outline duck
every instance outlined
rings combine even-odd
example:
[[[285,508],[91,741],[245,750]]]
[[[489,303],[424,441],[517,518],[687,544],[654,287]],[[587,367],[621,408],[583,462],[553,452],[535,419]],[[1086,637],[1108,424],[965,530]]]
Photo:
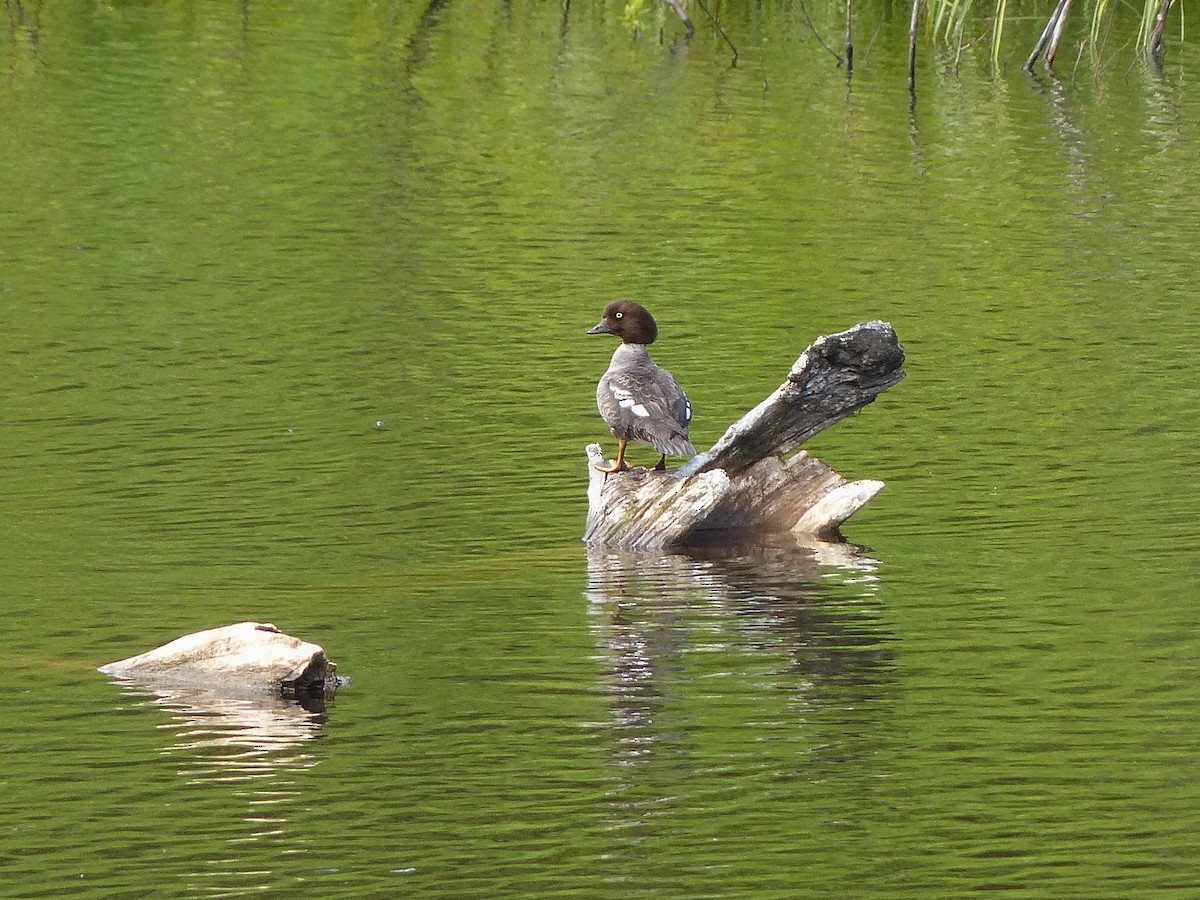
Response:
[[[613,334],[622,339],[607,370],[598,382],[596,394],[598,411],[618,441],[617,457],[610,466],[594,465],[599,471],[609,474],[628,470],[629,466],[625,459],[627,446],[630,441],[648,444],[662,455],[653,470],[665,470],[667,456],[690,457],[697,453],[687,435],[693,412],[690,401],[671,373],[656,364],[650,356],[647,347],[657,339],[658,331],[654,318],[644,306],[629,300],[614,300],[604,308],[600,322],[589,330],[587,334]]]

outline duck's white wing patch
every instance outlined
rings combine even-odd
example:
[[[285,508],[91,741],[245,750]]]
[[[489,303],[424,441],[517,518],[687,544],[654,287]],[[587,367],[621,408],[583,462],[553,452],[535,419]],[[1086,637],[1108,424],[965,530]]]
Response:
[[[626,389],[619,387],[612,387],[612,393],[622,410],[626,410],[638,417],[648,417],[650,414],[647,408],[634,397],[631,392]]]

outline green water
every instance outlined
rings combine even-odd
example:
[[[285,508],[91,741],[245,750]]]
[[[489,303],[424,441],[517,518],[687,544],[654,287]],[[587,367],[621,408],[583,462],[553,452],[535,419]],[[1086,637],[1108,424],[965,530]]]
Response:
[[[739,66],[704,28],[694,42],[629,38],[618,3],[216,5],[6,4],[0,48],[0,586],[9,673],[0,743],[0,895],[18,897],[428,896],[715,897],[1193,897],[1200,888],[1200,678],[1195,411],[1200,322],[1192,286],[1200,205],[1200,59],[1191,45],[1171,46],[1161,76],[1130,59],[1058,82],[968,59],[959,77],[924,52],[915,104],[905,87],[904,17],[864,11],[852,83],[789,6],[727,9]],[[582,546],[586,442],[608,439],[592,401],[613,344],[583,336],[609,298],[641,299],[661,323],[655,354],[690,392],[698,447],[775,387],[811,339],[873,317],[891,321],[908,353],[908,380],[808,447],[848,477],[885,479],[888,490],[847,525],[845,547],[766,546],[670,557],[635,557]],[[322,644],[351,682],[323,714],[203,696],[142,694],[113,684],[93,669],[189,631],[253,618]],[[835,36],[841,9],[813,9],[818,27]]]

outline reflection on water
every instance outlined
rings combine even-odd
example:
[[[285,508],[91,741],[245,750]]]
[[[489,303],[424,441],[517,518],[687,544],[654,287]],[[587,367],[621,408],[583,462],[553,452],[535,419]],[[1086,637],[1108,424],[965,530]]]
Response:
[[[326,714],[322,709],[307,709],[298,702],[269,694],[235,695],[205,687],[169,685],[119,680],[122,691],[139,707],[161,710],[150,719],[153,728],[168,739],[157,743],[157,762],[146,759],[141,770],[151,779],[161,772],[167,776],[158,789],[174,798],[172,803],[142,812],[126,809],[126,799],[116,800],[116,815],[150,847],[176,846],[172,874],[149,875],[155,886],[171,882],[183,896],[240,896],[279,890],[279,855],[303,854],[310,845],[310,833],[296,821],[313,800],[302,776],[317,765],[320,757],[312,751],[312,742],[322,737]],[[118,834],[106,849],[117,860],[133,846],[140,846],[138,838]],[[114,787],[116,798],[125,798],[137,789],[127,772]],[[125,742],[136,742],[138,737],[126,735]],[[114,884],[123,876],[107,875]]]
[[[148,685],[126,682],[122,685],[131,694],[150,698],[149,702],[169,713],[171,719],[157,727],[174,733],[176,740],[163,752],[177,755],[181,762],[180,774],[192,780],[214,780],[234,782],[263,778],[315,765],[314,757],[302,749],[306,743],[320,736],[326,718],[322,702],[309,709],[299,702],[272,695],[236,696],[203,687]]]
[[[618,770],[611,798],[618,828],[641,825],[673,808],[685,815],[712,801],[701,794],[714,788],[703,776],[680,783],[680,775],[717,776],[735,766],[775,783],[770,790],[790,792],[789,784],[809,781],[829,765],[870,756],[879,717],[888,709],[888,690],[893,681],[892,637],[879,620],[875,595],[879,562],[848,543],[800,543],[786,536],[767,543],[693,550],[687,554],[657,555],[590,549],[587,591],[595,639],[607,675],[600,690],[612,697],[613,733],[612,761]]]
[[[160,754],[176,759],[185,790],[202,794],[212,787],[233,786],[221,807],[228,820],[224,833],[225,852],[181,873],[184,883],[205,885],[199,893],[208,896],[236,896],[270,890],[274,875],[272,868],[249,862],[253,853],[268,852],[277,845],[303,845],[306,837],[291,822],[304,792],[293,776],[316,765],[318,758],[305,747],[321,735],[326,716],[323,710],[307,709],[297,701],[271,695],[235,696],[207,688],[153,685],[122,681],[123,690],[170,715],[156,728],[173,736]]]
[[[316,766],[316,758],[303,746],[320,735],[326,718],[323,703],[318,703],[319,709],[305,708],[300,702],[272,695],[230,696],[225,692],[201,688],[125,683],[121,685],[134,696],[150,698],[148,702],[170,714],[170,719],[157,728],[174,734],[174,742],[165,747],[162,753],[180,758],[179,773],[191,784],[216,781],[231,782],[272,779],[272,785],[258,785],[246,800],[253,812],[247,820],[263,824],[262,803],[276,804],[294,793],[274,783],[279,775]],[[271,817],[270,823],[282,827],[282,818]]]
[[[1195,607],[1198,452],[1189,429],[1200,379],[1200,311],[1195,296],[1200,55],[1181,47],[1162,78],[1112,64],[1097,78],[1033,81],[1010,67],[943,79],[923,69],[919,102],[906,116],[903,25],[887,20],[852,82],[817,54],[790,4],[739,4],[737,69],[709,33],[679,53],[653,40],[631,41],[615,4],[428,4],[6,4],[11,27],[0,32],[0,197],[4,498],[0,535],[5,621],[19,667],[5,721],[1,848],[4,896],[136,897],[317,891],[338,896],[397,896],[396,871],[427,896],[958,897],[991,890],[1112,899],[1183,890],[1195,880],[1200,634]],[[851,526],[882,558],[842,545],[750,547],[663,557],[592,553],[583,608],[578,447],[600,436],[591,397],[608,355],[581,337],[606,297],[641,296],[671,328],[660,355],[697,404],[696,443],[709,442],[769,390],[810,339],[871,317],[892,320],[910,352],[910,382],[883,403],[819,436],[810,450],[849,476],[887,480],[888,495]],[[353,651],[369,690],[331,726],[296,705],[142,691],[122,710],[90,670],[114,645],[150,644],[167,623],[278,617],[284,610]]]

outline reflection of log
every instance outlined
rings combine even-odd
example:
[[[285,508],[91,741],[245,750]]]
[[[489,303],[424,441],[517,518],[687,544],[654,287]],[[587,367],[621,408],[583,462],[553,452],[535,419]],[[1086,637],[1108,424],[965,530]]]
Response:
[[[268,691],[290,695],[333,687],[335,666],[327,660],[321,647],[284,634],[271,624],[245,622],[186,635],[145,653],[100,667],[102,673],[145,684],[161,683],[202,685],[239,692]]]
[[[903,378],[904,354],[890,325],[870,321],[838,334],[819,338],[799,357],[781,388],[731,426],[714,446],[671,473],[638,470],[606,476],[594,467],[604,459],[599,445],[589,445],[589,511],[584,540],[632,550],[686,545],[716,532],[779,531],[820,534],[834,530],[882,489],[882,481],[849,482],[817,459],[801,453],[786,461],[780,458],[823,429],[857,411]]]
[[[849,543],[828,543],[800,535],[786,534],[665,554],[588,546],[587,554],[589,618],[603,672],[598,693],[608,698],[614,718],[612,752],[619,765],[643,765],[664,749],[696,759],[708,741],[701,730],[680,725],[702,719],[701,709],[712,699],[738,697],[755,706],[754,722],[744,722],[751,740],[774,741],[786,730],[787,739],[811,737],[819,748],[853,752],[852,744],[874,741],[893,678],[893,638],[882,622],[875,574],[881,563]],[[612,800],[616,822],[632,822],[645,810],[621,794],[639,779],[617,779]],[[803,721],[773,719],[755,704],[767,696],[787,697],[786,706]],[[710,675],[718,671],[733,678],[716,684]],[[754,701],[739,693],[753,684]]]

